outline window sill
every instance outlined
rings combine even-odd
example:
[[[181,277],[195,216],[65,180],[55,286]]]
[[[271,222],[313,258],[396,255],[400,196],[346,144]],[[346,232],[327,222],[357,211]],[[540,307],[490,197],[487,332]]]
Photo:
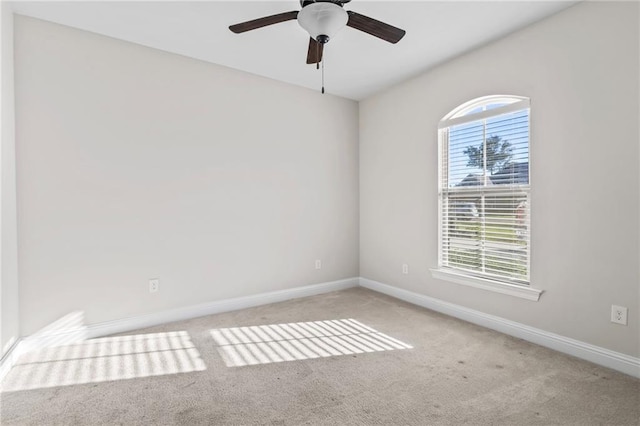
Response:
[[[529,287],[499,282],[477,277],[473,277],[445,269],[431,269],[431,273],[434,278],[452,282],[463,285],[495,292],[534,301],[538,301],[543,291]]]

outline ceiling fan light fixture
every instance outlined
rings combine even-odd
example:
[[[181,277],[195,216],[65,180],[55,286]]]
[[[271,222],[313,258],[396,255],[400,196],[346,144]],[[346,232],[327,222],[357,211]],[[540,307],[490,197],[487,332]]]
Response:
[[[336,4],[328,2],[316,2],[303,7],[298,14],[297,19],[300,26],[308,32],[310,36],[318,42],[323,44],[328,42],[335,34],[347,24],[349,17],[347,12],[340,6]]]

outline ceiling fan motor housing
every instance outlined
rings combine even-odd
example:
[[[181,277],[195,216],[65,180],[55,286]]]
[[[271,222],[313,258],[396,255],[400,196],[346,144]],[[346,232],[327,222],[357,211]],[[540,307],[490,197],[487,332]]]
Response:
[[[343,9],[341,5],[331,2],[322,1],[306,4],[298,14],[297,19],[300,26],[308,32],[311,37],[315,39],[318,43],[325,44],[341,29],[346,25],[349,18],[347,12]]]
[[[350,2],[352,0],[300,0],[301,7],[305,7],[309,4],[319,2],[327,2],[334,3],[339,5],[343,5]]]

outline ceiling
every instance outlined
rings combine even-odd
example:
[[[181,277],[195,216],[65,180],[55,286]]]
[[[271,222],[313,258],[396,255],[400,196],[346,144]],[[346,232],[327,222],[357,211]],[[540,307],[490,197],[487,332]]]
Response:
[[[305,63],[309,37],[295,20],[282,23],[241,34],[234,34],[227,29],[229,25],[273,14],[300,9],[299,0],[282,1],[269,1],[123,2],[115,1],[31,2],[21,1],[13,3],[15,12],[206,61],[316,90],[320,90],[321,76],[314,66]],[[324,49],[326,93],[356,100],[360,100],[465,52],[571,6],[575,1],[386,1],[354,0],[344,7],[406,30],[407,34],[398,44],[394,45],[348,27],[341,30]]]

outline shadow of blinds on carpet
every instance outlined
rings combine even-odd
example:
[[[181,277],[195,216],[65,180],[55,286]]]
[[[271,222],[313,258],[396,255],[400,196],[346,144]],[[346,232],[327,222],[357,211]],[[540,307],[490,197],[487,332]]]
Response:
[[[186,330],[169,332],[100,338],[33,351],[23,355],[4,379],[1,390],[4,392],[128,379],[200,371],[207,370],[205,365]]]
[[[325,357],[408,349],[412,349],[412,346],[391,337],[353,319],[341,319],[292,323],[212,329],[210,332],[217,346],[218,352],[228,367],[234,367],[311,359]]]

